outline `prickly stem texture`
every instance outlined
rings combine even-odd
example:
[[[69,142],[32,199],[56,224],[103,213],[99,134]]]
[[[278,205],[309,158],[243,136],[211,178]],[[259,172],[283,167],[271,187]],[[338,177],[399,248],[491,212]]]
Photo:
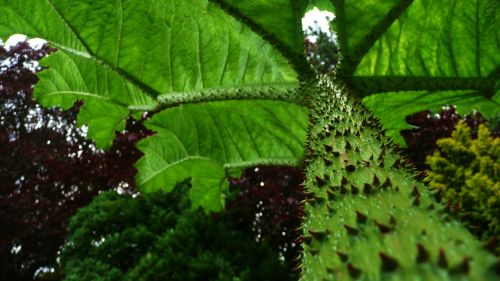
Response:
[[[213,89],[206,89],[201,91],[189,93],[181,92],[183,93],[171,93],[158,96],[158,100],[160,104],[159,109],[175,106],[186,103],[192,103],[216,101],[226,100],[230,99],[235,100],[270,100],[285,101],[293,103],[299,103],[300,105],[301,100],[298,94],[298,89],[295,85],[291,86],[286,84],[281,85],[277,84],[274,86],[250,87],[251,86],[232,89],[217,90]]]
[[[302,227],[308,242],[303,244],[301,280],[500,280],[495,264],[495,257],[482,248],[481,244],[459,223],[444,212],[446,202],[438,202],[433,194],[422,183],[418,182],[399,154],[397,146],[384,136],[378,123],[354,96],[349,88],[338,83],[335,78],[320,77],[319,82],[303,86],[305,97],[311,101],[310,122],[307,149],[305,189],[311,195],[304,203],[305,214]]]

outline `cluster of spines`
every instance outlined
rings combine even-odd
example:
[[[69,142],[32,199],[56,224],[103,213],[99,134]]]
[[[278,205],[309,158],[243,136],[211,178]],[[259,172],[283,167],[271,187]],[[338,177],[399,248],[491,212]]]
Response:
[[[302,227],[303,235],[299,240],[303,246],[301,270],[303,280],[329,280],[336,277],[340,280],[358,279],[373,280],[385,280],[384,274],[390,274],[392,280],[454,280],[460,278],[475,280],[488,280],[498,274],[500,263],[480,247],[478,243],[464,228],[456,224],[447,214],[452,205],[439,202],[440,194],[431,192],[415,180],[411,169],[400,155],[399,147],[386,138],[377,119],[371,116],[357,100],[352,101],[346,93],[350,90],[323,77],[319,86],[311,86],[304,90],[311,104],[309,135],[306,150],[306,198],[304,202],[305,216]],[[411,249],[406,256],[395,252],[390,241],[398,241]],[[423,221],[414,224],[426,226],[419,228],[411,225],[412,213],[418,213]],[[372,260],[366,261],[355,251],[366,250],[366,256],[371,256]],[[441,225],[449,225],[449,233],[442,229],[437,229]],[[464,252],[464,245],[470,245],[470,251]],[[454,244],[446,242],[447,235]],[[436,247],[441,241],[443,246]]]

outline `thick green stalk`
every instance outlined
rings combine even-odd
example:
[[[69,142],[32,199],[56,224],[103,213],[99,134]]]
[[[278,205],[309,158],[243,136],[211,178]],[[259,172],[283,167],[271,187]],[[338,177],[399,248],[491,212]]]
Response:
[[[347,87],[338,85],[326,78],[322,78],[319,86],[307,88],[308,98],[312,100],[310,125],[307,147],[307,162],[305,187],[307,192],[303,225],[303,248],[301,280],[500,280],[499,263],[463,226],[450,216],[448,210],[454,208],[443,202],[439,203],[436,197],[427,187],[415,180],[412,172],[404,163],[395,145],[383,135],[377,122],[356,98],[352,97]]]

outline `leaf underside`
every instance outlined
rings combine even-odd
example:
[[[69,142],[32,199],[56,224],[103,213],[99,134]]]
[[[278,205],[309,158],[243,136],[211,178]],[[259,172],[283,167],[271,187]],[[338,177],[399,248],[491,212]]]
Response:
[[[409,127],[405,122],[405,116],[426,109],[438,109],[444,105],[455,104],[461,113],[466,113],[475,108],[488,117],[500,111],[500,106],[495,87],[500,77],[500,2],[493,0],[460,1],[456,0],[439,1],[409,0],[358,1],[350,0],[335,1],[340,45],[346,58],[341,70],[346,75],[351,76],[352,83],[361,95],[368,96],[364,102],[382,122],[389,135],[404,146],[404,142],[399,135],[399,130]]]
[[[299,23],[308,1],[188,1],[124,0],[112,1],[18,0],[14,1],[0,0],[0,37],[5,38],[14,32],[48,40],[58,51],[42,61],[45,69],[39,74],[40,80],[35,89],[35,96],[44,106],[68,109],[78,100],[85,101],[78,119],[79,124],[89,126],[88,134],[101,149],[111,146],[116,132],[124,129],[126,117],[138,111],[155,111],[163,109],[147,124],[159,133],[138,145],[146,154],[137,165],[139,169],[138,179],[139,187],[146,191],[162,188],[169,189],[178,181],[191,176],[193,206],[204,206],[206,211],[219,211],[223,205],[223,191],[228,188],[224,169],[260,164],[297,164],[302,156],[307,118],[305,109],[288,103],[269,103],[237,101],[203,104],[204,93],[209,92],[211,100],[220,100],[226,97],[238,99],[259,99],[248,95],[253,89],[270,97],[269,91],[288,93],[298,87],[297,73],[287,58],[302,54],[303,37]],[[165,151],[157,152],[146,148],[167,137],[178,138],[161,144]],[[186,101],[200,103],[195,105],[168,108],[182,103],[184,95]],[[173,157],[169,154],[180,149],[184,152]],[[240,88],[247,94],[239,97]],[[278,11],[283,18],[274,17]],[[287,23],[277,25],[282,19]],[[162,101],[170,102],[162,106]]]
[[[137,182],[146,191],[156,190],[160,188],[171,188],[175,182],[190,175],[186,172],[179,174],[178,165],[187,166],[186,161],[192,165],[193,161],[208,161],[212,163],[213,170],[218,169],[217,173],[201,169],[191,176],[194,178],[192,192],[199,196],[211,189],[201,188],[198,184],[206,184],[203,180],[209,180],[227,186],[224,169],[245,167],[264,164],[298,165],[298,160],[303,157],[303,145],[305,141],[307,112],[301,107],[273,101],[228,101],[199,104],[183,105],[165,110],[155,115],[145,123],[146,127],[156,132],[154,136],[147,138],[140,143],[139,147],[145,155],[137,164],[138,171]],[[210,198],[215,202],[220,202],[221,193],[211,192]],[[223,205],[216,205],[211,211],[220,211]]]

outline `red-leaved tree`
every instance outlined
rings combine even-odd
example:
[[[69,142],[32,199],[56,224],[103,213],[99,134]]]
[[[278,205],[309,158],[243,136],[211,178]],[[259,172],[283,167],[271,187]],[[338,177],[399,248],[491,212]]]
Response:
[[[37,79],[34,73],[40,70],[37,61],[53,50],[45,46],[34,50],[27,42],[21,42],[10,48],[0,45],[0,280],[31,280],[42,272],[56,267],[56,255],[65,238],[67,221],[77,209],[87,204],[99,191],[114,188],[121,188],[131,192],[134,188],[134,180],[135,170],[132,165],[140,155],[133,145],[147,134],[138,121],[129,121],[126,132],[118,136],[112,148],[108,151],[96,150],[94,145],[85,138],[85,130],[75,126],[78,106],[69,111],[41,108],[32,98],[33,87]]]

